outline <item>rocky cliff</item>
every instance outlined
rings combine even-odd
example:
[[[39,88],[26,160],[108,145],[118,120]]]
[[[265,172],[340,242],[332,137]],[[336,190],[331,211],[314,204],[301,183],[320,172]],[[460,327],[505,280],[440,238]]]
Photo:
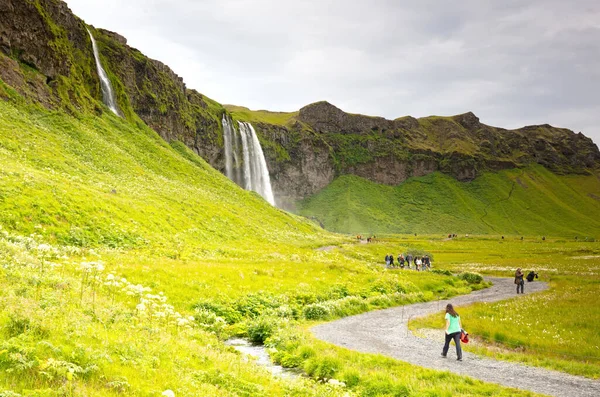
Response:
[[[463,181],[471,180],[484,171],[495,171],[538,163],[557,173],[586,173],[600,164],[600,154],[596,145],[581,133],[576,134],[569,130],[546,125],[530,126],[515,130],[510,130],[484,125],[472,112],[450,117],[432,116],[418,119],[408,116],[393,120],[347,113],[326,102],[318,102],[305,107],[296,113],[292,113],[279,126],[255,120],[257,131],[267,140],[278,144],[265,150],[274,176],[273,184],[275,192],[284,206],[311,195],[329,184],[336,175],[347,174],[357,175],[379,183],[396,185],[413,176],[422,176],[438,170]],[[269,119],[265,112],[240,111],[240,107],[231,107],[232,115],[241,119]]]
[[[64,2],[57,0],[0,0],[0,98],[8,87],[48,108],[62,109],[75,115],[81,112],[102,113],[100,84],[96,73],[91,44],[86,28],[91,30],[98,43],[102,62],[113,84],[122,116],[134,122],[144,122],[167,141],[180,140],[220,171],[224,168],[221,118],[226,111],[236,120],[253,122],[262,142],[278,203],[285,208],[293,208],[295,201],[308,197],[326,186],[338,175],[353,174],[393,186],[411,177],[441,171],[463,181],[470,180],[483,171],[518,167],[531,163],[541,164],[557,173],[583,173],[600,165],[600,152],[590,139],[568,130],[545,125],[509,130],[484,125],[472,112],[450,117],[428,117],[418,119],[408,116],[393,120],[347,113],[326,102],[311,104],[294,113],[253,112],[241,107],[224,107],[185,85],[182,79],[163,63],[148,58],[136,49],[128,46],[125,38],[115,33],[88,26],[71,12]]]

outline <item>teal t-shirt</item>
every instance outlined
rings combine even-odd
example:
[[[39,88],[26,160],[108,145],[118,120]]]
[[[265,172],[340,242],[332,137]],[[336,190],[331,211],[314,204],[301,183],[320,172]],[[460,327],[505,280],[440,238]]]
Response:
[[[446,312],[445,319],[450,321],[449,326],[447,333],[450,334],[461,331],[459,323],[460,317],[460,316],[455,317],[451,316],[448,312],[447,314]]]

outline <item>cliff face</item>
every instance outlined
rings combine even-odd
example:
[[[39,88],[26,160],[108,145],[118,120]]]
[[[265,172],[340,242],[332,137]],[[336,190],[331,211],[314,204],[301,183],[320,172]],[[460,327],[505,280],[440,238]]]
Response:
[[[133,122],[145,122],[167,141],[180,140],[220,171],[224,168],[221,118],[227,111],[234,119],[252,122],[262,143],[278,203],[285,208],[293,208],[295,201],[308,197],[326,186],[338,175],[353,174],[384,184],[396,185],[413,176],[422,176],[435,171],[441,171],[463,181],[471,180],[484,170],[494,171],[538,162],[556,173],[581,173],[600,165],[600,153],[591,140],[579,133],[546,125],[526,127],[511,131],[485,125],[471,112],[447,118],[434,116],[418,119],[408,116],[393,120],[347,113],[326,102],[311,104],[294,113],[253,112],[241,107],[224,107],[194,90],[188,89],[182,79],[163,63],[148,58],[137,50],[128,46],[125,38],[115,33],[87,26],[61,0],[0,0],[0,99],[5,91],[3,85],[11,87],[24,96],[49,108],[62,109],[73,114],[81,112],[103,113],[101,92],[90,41],[86,29],[90,29],[98,43],[102,62],[113,84],[121,114]]]
[[[329,184],[336,175],[353,174],[383,184],[396,185],[411,177],[423,176],[438,170],[463,181],[472,180],[483,171],[497,171],[537,162],[556,173],[584,173],[600,164],[600,153],[591,139],[566,129],[556,128],[548,125],[530,126],[515,130],[508,130],[485,125],[471,112],[451,117],[429,117],[418,119],[409,116],[393,120],[346,113],[327,102],[319,102],[307,106],[291,116],[284,125],[274,126],[267,123],[257,123],[256,128],[266,141],[277,141],[279,146],[266,148],[276,196],[285,197],[284,206],[311,195]],[[248,119],[252,113],[240,112],[240,117]]]

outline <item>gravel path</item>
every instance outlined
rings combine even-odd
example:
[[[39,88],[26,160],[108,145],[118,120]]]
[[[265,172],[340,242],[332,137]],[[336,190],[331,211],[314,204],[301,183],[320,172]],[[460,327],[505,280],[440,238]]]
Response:
[[[460,307],[475,302],[492,302],[515,297],[515,286],[512,279],[500,278],[486,278],[495,284],[490,288],[445,300],[414,304],[371,312],[312,327],[312,332],[319,339],[343,347],[361,352],[381,354],[416,365],[438,370],[445,370],[484,381],[553,396],[578,397],[600,397],[600,381],[584,378],[546,369],[479,356],[463,351],[463,362],[455,361],[456,354],[455,347],[451,346],[447,358],[442,358],[440,354],[443,346],[443,330],[437,340],[416,337],[408,330],[407,323],[411,319],[441,311],[449,301],[460,311]],[[525,284],[525,294],[541,291],[548,288],[547,283],[537,282]]]

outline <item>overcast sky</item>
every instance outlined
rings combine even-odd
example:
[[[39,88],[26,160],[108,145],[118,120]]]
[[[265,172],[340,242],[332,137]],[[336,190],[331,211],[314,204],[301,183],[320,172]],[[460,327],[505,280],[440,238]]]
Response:
[[[327,100],[346,111],[393,118],[404,116],[452,115],[472,111],[486,124],[509,128],[546,123],[582,132],[600,145],[600,2],[596,0],[403,1],[399,0],[251,0],[66,0],[72,10],[89,24],[118,32],[127,38],[129,45],[170,66],[191,87],[222,103],[278,111],[292,111],[319,100]]]

